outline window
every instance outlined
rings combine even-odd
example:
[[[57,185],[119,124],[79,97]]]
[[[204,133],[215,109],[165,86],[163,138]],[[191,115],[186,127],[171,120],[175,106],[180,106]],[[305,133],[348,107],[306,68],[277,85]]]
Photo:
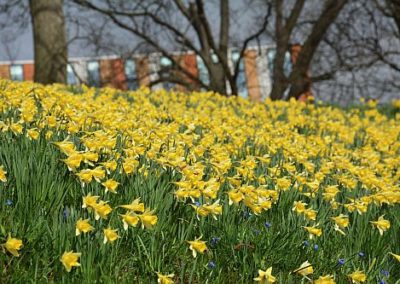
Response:
[[[273,74],[274,62],[276,55],[276,49],[274,48],[270,48],[272,49],[268,49],[267,53],[268,63],[268,67],[271,78],[272,80],[273,78]],[[285,76],[289,76],[291,72],[292,66],[290,53],[288,52],[285,53],[284,63],[283,67]]]
[[[136,72],[136,65],[134,60],[130,59],[129,59],[125,61],[125,64],[124,69],[126,77],[127,85],[128,90],[133,90],[138,89],[139,86],[137,77]]]
[[[99,63],[96,61],[91,61],[87,63],[88,75],[88,82],[89,86],[100,87],[100,76]]]
[[[269,73],[272,80],[273,78],[273,74],[274,62],[276,55],[276,49],[268,49],[267,51],[268,67]]]
[[[246,77],[243,59],[241,59],[239,63],[239,66],[238,75],[236,79],[236,85],[238,89],[238,95],[244,98],[248,98],[248,91],[247,86]],[[234,69],[241,54],[237,51],[233,51],[231,55],[232,59],[233,69]]]
[[[73,68],[69,63],[67,66],[67,82],[69,85],[73,85],[77,84],[76,76],[75,75]]]
[[[173,74],[171,74],[172,61],[168,58],[163,56],[163,57],[160,58],[160,77],[163,79],[169,78],[173,77]],[[166,81],[164,82],[163,83],[163,88],[167,90],[168,90],[172,89],[175,85],[175,84],[171,82]]]
[[[10,70],[10,74],[11,80],[18,81],[23,81],[24,77],[23,67],[22,65],[11,65]]]
[[[157,90],[162,88],[163,87],[161,83],[154,84],[155,81],[159,81],[160,65],[160,55],[157,53],[152,53],[148,55],[148,59],[149,77],[150,84],[152,84],[152,90]]]
[[[284,65],[284,73],[287,78],[290,74],[292,70],[292,66],[290,52],[286,52],[285,54]]]
[[[200,56],[197,56],[197,65],[199,76],[200,81],[205,85],[209,85],[210,84],[209,73],[207,68],[203,60]]]

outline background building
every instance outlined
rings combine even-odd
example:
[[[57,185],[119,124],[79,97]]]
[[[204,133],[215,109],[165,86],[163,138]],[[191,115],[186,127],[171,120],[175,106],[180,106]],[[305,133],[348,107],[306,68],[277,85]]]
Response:
[[[159,79],[175,76],[168,68],[172,63],[169,59],[158,53],[138,54],[126,59],[115,56],[90,57],[70,58],[67,70],[67,76],[68,84],[73,85],[84,84],[96,87],[103,87],[108,86],[123,90],[134,90],[142,86],[149,86],[153,89],[164,88],[168,90],[173,89],[184,91],[186,87],[170,82]],[[239,65],[239,74],[237,78],[238,92],[239,96],[257,101],[265,100],[271,91],[273,62],[275,55],[275,46],[262,46],[248,48]],[[0,77],[17,81],[32,81],[34,73],[33,61],[2,61],[0,65]],[[202,60],[192,52],[177,52],[173,54],[185,69],[205,83],[209,82],[208,72]],[[230,57],[230,68],[233,68],[240,56],[238,50],[232,48],[229,53]],[[291,66],[291,58],[289,52],[286,57],[285,71],[289,74]],[[196,90],[201,89],[193,83],[191,87]]]

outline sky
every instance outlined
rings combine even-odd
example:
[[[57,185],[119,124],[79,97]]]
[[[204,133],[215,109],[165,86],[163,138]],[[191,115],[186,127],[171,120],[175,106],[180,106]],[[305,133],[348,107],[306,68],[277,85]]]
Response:
[[[30,23],[29,14],[24,15],[26,24],[24,28],[19,28],[18,23],[14,20],[8,20],[7,15],[0,14],[0,22],[4,22],[7,24],[6,28],[0,31],[0,61],[33,60],[34,56],[33,47],[33,37]],[[246,36],[248,31],[245,29],[255,21],[254,13],[259,13],[258,11],[250,10],[249,5],[245,5],[248,0],[240,1],[231,1],[231,7],[235,16],[232,19],[232,33],[236,36]],[[118,43],[118,48],[115,52],[111,51],[106,52],[102,50],[102,53],[113,53],[124,52],[124,46],[126,50],[135,46],[135,39],[132,35],[117,28],[109,26],[104,32],[107,39],[113,39],[113,41]],[[69,57],[82,57],[99,55],[96,51],[89,47],[85,41],[75,40],[68,46],[68,51]],[[91,21],[98,25],[101,19],[98,15],[83,13],[81,10],[74,7],[66,7],[64,10],[66,14],[71,15],[76,18],[82,19],[86,18],[85,25]],[[207,14],[209,18],[214,32],[218,33],[218,23],[213,19],[218,19],[219,15],[213,4],[216,0],[208,0]],[[75,25],[67,22],[67,28],[70,40],[77,35],[77,29]],[[82,27],[79,32],[82,36]],[[9,0],[0,0],[0,4],[3,1]]]
[[[349,99],[349,94],[356,98],[362,95],[377,96],[377,91],[381,92],[385,86],[391,87],[387,82],[398,82],[399,74],[390,75],[387,68],[375,67],[355,73],[337,73],[334,79],[317,84],[313,87],[321,96],[334,97],[341,101]],[[125,54],[136,46],[138,42],[130,33],[111,26],[99,28],[102,22],[101,17],[90,12],[84,12],[80,9],[70,7],[64,10],[68,17],[78,18],[84,22],[92,34],[103,33],[103,46],[108,47],[113,46],[114,50],[96,50],[84,41],[74,40],[68,47],[69,57],[87,57],[114,54],[118,55]],[[33,61],[33,39],[29,14],[15,17],[17,20],[8,20],[8,15],[0,14],[0,61],[7,61],[24,60]],[[254,8],[257,0],[231,0],[232,9],[234,13],[231,23],[231,36],[238,38],[248,36],[250,27],[256,27],[261,20],[260,14],[266,10]],[[214,4],[219,0],[207,0],[207,15],[210,21],[214,35],[218,37],[219,23],[219,12]],[[315,8],[320,0],[310,0],[306,2],[311,6],[307,11],[307,16],[318,15],[319,11]],[[68,23],[69,39],[75,38],[77,32],[76,26]],[[339,84],[352,89],[343,91],[345,99],[337,95]],[[397,88],[395,93],[389,94],[393,91],[384,91],[390,97],[399,96]],[[180,17],[176,17],[171,20],[179,25],[183,23]],[[17,28],[21,18],[26,23],[23,28]],[[261,44],[273,44],[272,40],[264,39]],[[1,29],[1,23],[6,23],[6,29]],[[8,3],[9,0],[0,0],[0,4]],[[28,0],[19,0],[26,4]],[[327,58],[322,52],[322,59]],[[379,82],[384,85],[378,85],[374,82]],[[109,40],[115,43],[109,45]],[[167,37],[163,42],[168,42]],[[82,35],[82,28],[79,33]]]

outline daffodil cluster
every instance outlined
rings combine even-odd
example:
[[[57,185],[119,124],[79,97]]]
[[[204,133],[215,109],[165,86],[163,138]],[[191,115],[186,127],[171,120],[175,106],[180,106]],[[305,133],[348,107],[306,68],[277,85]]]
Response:
[[[212,93],[185,93],[161,90],[151,92],[147,87],[121,95],[119,91],[108,88],[99,90],[82,86],[78,95],[62,85],[43,86],[35,84],[1,81],[6,87],[0,94],[0,131],[3,135],[24,136],[33,141],[41,139],[59,151],[64,170],[74,177],[82,192],[81,208],[75,221],[75,235],[83,238],[97,231],[102,232],[104,243],[112,243],[140,225],[144,229],[151,229],[158,225],[157,204],[150,207],[138,196],[127,198],[125,204],[113,204],[110,200],[117,195],[124,196],[127,190],[126,180],[139,174],[147,177],[150,172],[161,177],[162,171],[169,171],[176,179],[170,182],[177,206],[190,209],[199,225],[203,220],[217,224],[227,208],[240,212],[246,210],[261,218],[264,213],[277,207],[284,193],[294,191],[298,193],[286,214],[293,214],[298,222],[296,229],[313,239],[321,237],[330,230],[343,238],[355,226],[353,216],[363,218],[369,210],[379,212],[381,208],[399,206],[400,199],[400,118],[392,119],[380,113],[374,103],[367,103],[362,107],[346,111],[330,106],[301,103],[295,101],[254,103],[238,98],[225,98]],[[391,220],[381,213],[366,221],[380,236],[393,229]],[[206,241],[194,236],[186,241],[194,258],[208,251]],[[80,266],[78,259],[85,254],[66,251],[60,258],[68,273],[74,267]],[[266,271],[260,270],[254,280],[264,283],[275,283],[277,279],[270,266]],[[314,271],[313,266],[307,260],[291,273],[310,279]],[[18,256],[23,243],[9,236],[4,246],[12,255]],[[366,282],[366,273],[357,270],[347,276],[355,283]],[[0,164],[0,185],[12,178],[7,167]],[[334,275],[322,275],[314,279],[314,283],[334,283]],[[157,271],[158,283],[172,283],[173,274],[164,275]],[[118,216],[122,231],[109,222],[110,216]],[[100,184],[102,191],[92,191],[92,184]],[[322,216],[318,213],[321,206],[330,209]],[[392,254],[398,260],[398,254]]]

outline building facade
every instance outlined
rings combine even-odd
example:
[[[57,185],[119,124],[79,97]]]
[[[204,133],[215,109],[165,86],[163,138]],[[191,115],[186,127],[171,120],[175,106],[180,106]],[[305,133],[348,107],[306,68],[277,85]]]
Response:
[[[67,81],[69,85],[85,84],[96,87],[103,87],[108,86],[124,90],[134,90],[142,86],[149,86],[152,81],[161,83],[151,84],[152,89],[164,88],[169,90],[173,89],[184,91],[185,87],[169,82],[161,82],[164,76],[169,78],[175,75],[167,68],[173,64],[169,59],[157,53],[139,54],[125,60],[116,56],[108,56],[88,58],[70,58],[67,68]],[[267,98],[271,92],[273,63],[276,52],[274,46],[261,46],[247,49],[239,65],[239,73],[237,78],[238,94],[242,97],[257,101],[261,101]],[[33,80],[34,74],[34,66],[33,61],[16,61],[14,62],[0,62],[0,78],[10,79],[16,81]],[[207,85],[209,81],[208,71],[202,59],[191,52],[181,52],[173,54],[175,60],[192,75]],[[239,51],[235,49],[230,49],[229,54],[230,69],[234,67],[239,58]],[[291,67],[291,57],[288,52],[285,63],[285,72],[289,75]],[[193,83],[193,88],[197,89],[192,78],[182,78],[189,83]]]

